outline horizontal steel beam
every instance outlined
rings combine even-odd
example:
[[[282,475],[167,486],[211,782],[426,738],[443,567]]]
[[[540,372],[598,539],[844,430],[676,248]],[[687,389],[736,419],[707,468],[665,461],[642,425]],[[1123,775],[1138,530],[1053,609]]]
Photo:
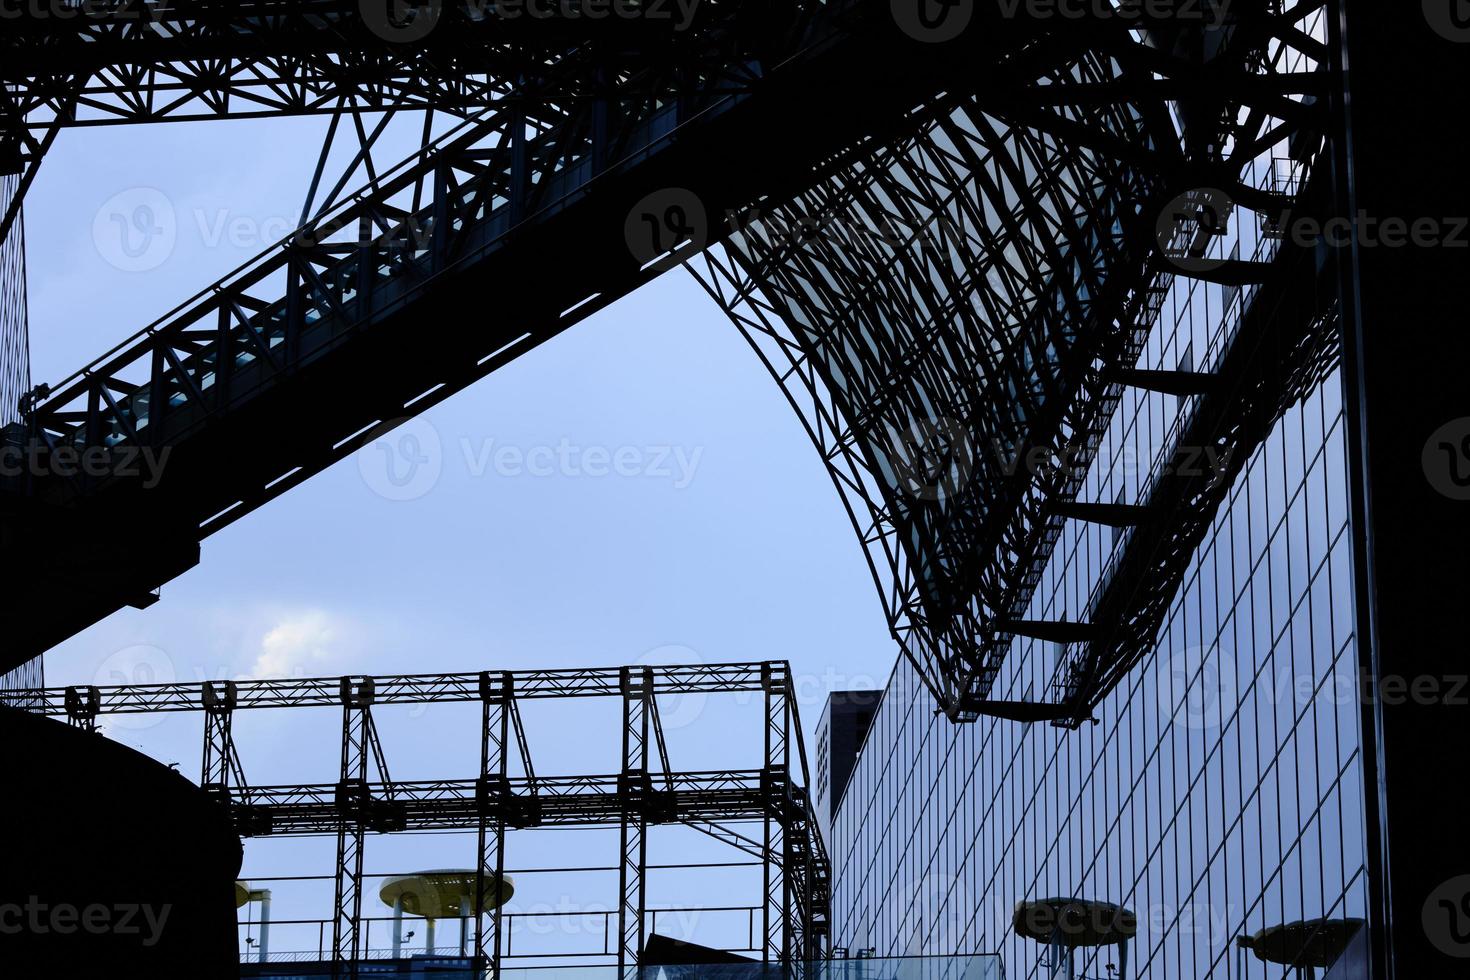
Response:
[[[1147,508],[1135,505],[1069,501],[1061,501],[1054,505],[1053,510],[1058,516],[1111,527],[1120,528],[1136,526],[1146,518],[1148,513]]]
[[[1218,387],[1218,379],[1206,373],[1198,372],[1130,369],[1119,372],[1117,380],[1128,386],[1148,391],[1184,397],[1201,395],[1209,393]]]
[[[343,821],[364,823],[368,830],[387,833],[477,828],[482,812],[494,819],[504,816],[509,826],[617,826],[630,803],[619,774],[608,775],[519,778],[508,779],[509,793],[483,793],[478,780],[456,780],[373,782],[354,785],[348,798],[337,784],[230,787],[230,805],[238,826],[247,837],[334,833]],[[792,825],[791,810],[771,795],[769,775],[760,770],[672,773],[670,790],[661,790],[660,808],[650,812],[650,822],[676,823],[686,819],[722,822],[761,821],[767,814]],[[792,787],[791,792],[804,801],[805,793]]]
[[[1238,475],[1286,409],[1302,398],[1334,368],[1338,359],[1336,257],[1329,249],[1306,248],[1286,238],[1271,263],[1269,280],[1245,300],[1239,323],[1212,371],[1214,382],[1185,419],[1172,446],[1141,490],[1147,518],[1129,532],[1104,570],[1089,602],[1087,614],[1109,627],[1095,637],[1078,639],[1068,650],[1051,685],[1051,700],[1073,707],[1067,722],[1075,727],[1090,718],[1095,707],[1148,654],[1193,558]],[[1304,214],[1322,214],[1326,208],[1326,178],[1313,178],[1303,193],[1300,207]],[[1223,464],[1220,469],[1193,464],[1200,446],[1212,447]]]
[[[345,698],[374,705],[474,702],[505,696],[518,700],[622,696],[625,670],[617,667],[370,677],[362,676],[276,680],[213,681],[200,683],[116,686],[75,686],[28,691],[16,694],[44,715],[72,717],[146,713],[305,707],[342,707]],[[773,683],[783,688],[789,684],[790,665],[783,662],[652,667],[653,694],[760,692]]]

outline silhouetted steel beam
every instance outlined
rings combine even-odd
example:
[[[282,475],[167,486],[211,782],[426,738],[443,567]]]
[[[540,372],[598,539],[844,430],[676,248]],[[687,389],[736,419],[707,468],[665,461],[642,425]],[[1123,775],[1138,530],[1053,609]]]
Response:
[[[39,712],[58,717],[76,714],[72,705],[92,705],[87,716],[203,711],[225,698],[233,710],[341,706],[342,690],[371,680],[375,704],[480,703],[507,672],[471,673],[364,677],[350,676],[300,679],[220,681],[174,684],[111,686],[77,686],[20,692],[23,697],[34,700]],[[612,697],[621,694],[621,668],[581,668],[577,669],[509,671],[516,700]],[[764,692],[763,663],[656,667],[653,676],[654,694]]]
[[[1148,478],[1142,492],[1148,515],[1128,534],[1106,568],[1085,614],[1105,627],[1098,635],[1071,643],[1053,681],[1050,700],[1074,707],[1068,722],[1075,727],[1090,718],[1094,709],[1148,653],[1195,553],[1242,468],[1287,408],[1304,397],[1334,368],[1338,360],[1336,259],[1330,250],[1303,247],[1287,237],[1272,262],[1273,274],[1242,312],[1238,326],[1219,359],[1213,388],[1199,397],[1160,468]],[[1302,214],[1320,215],[1328,205],[1326,180],[1313,180],[1302,197]],[[1197,466],[1198,447],[1214,447],[1219,467]]]
[[[1061,516],[1086,522],[1117,528],[1133,527],[1143,522],[1148,517],[1148,508],[1136,505],[1084,502],[1074,501],[1060,501],[1054,505],[1054,511]]]
[[[1210,374],[1198,372],[1128,369],[1118,373],[1118,380],[1128,386],[1148,391],[1184,397],[1207,394],[1218,389],[1219,380]]]
[[[1071,717],[1072,712],[1069,705],[1040,702],[998,700],[969,696],[960,702],[959,711],[965,714],[970,714],[1029,724],[1043,722],[1053,722]]]
[[[1087,642],[1099,636],[1102,632],[1097,624],[1080,622],[1026,620],[1005,620],[997,624],[998,628],[1014,635],[1024,636],[1043,641],[1064,644]]]

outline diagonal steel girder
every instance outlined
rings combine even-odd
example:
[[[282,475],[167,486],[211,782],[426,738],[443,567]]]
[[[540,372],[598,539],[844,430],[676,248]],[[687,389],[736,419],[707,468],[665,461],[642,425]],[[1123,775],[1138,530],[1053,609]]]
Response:
[[[663,64],[694,74],[716,74],[801,26],[812,4],[801,2],[755,14],[731,0],[702,0],[690,17],[550,18],[517,15],[488,0],[427,0],[421,3],[363,3],[358,0],[168,0],[91,0],[84,6],[55,5],[42,16],[0,16],[0,173],[21,176],[21,194],[0,211],[0,238],[13,224],[37,168],[61,129],[125,124],[433,109],[465,117],[515,93],[521,79],[555,80],[562,98],[597,98],[613,78]],[[568,70],[567,55],[596,49],[595,70],[580,74]]]
[[[46,459],[102,456],[101,474],[52,472],[14,482],[0,496],[20,547],[43,536],[47,541],[25,593],[4,599],[28,611],[8,657],[37,651],[124,604],[148,605],[151,590],[197,562],[199,541],[416,414],[575,323],[732,231],[728,218],[756,201],[789,199],[855,144],[889,141],[916,125],[914,108],[963,72],[970,48],[937,58],[920,45],[905,45],[884,4],[818,5],[811,24],[765,63],[741,60],[691,78],[663,67],[622,79],[613,98],[561,100],[557,83],[526,81],[515,98],[497,102],[283,243],[53,389],[30,415],[26,447]],[[682,213],[689,199],[706,218],[663,243],[638,241],[647,224]],[[874,78],[860,96],[853,87],[876,58],[910,60],[901,84]],[[497,316],[487,329],[463,329],[462,313],[494,294]],[[166,473],[150,488],[136,478],[139,454],[167,454]],[[600,55],[587,50],[585,64],[561,66],[574,77],[595,73]],[[576,242],[586,260],[568,266],[568,242]]]

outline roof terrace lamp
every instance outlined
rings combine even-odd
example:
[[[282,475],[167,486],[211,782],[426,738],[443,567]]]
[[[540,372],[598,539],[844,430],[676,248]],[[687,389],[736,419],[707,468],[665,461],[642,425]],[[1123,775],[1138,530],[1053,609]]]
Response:
[[[1329,970],[1341,961],[1350,968],[1343,970],[1345,975],[1357,976],[1366,975],[1360,962],[1354,970],[1344,955],[1358,938],[1364,924],[1362,919],[1328,919],[1324,918],[1289,923],[1268,927],[1248,936],[1241,936],[1236,941],[1238,951],[1236,980],[1244,980],[1246,973],[1246,950],[1251,951],[1260,962],[1294,968],[1297,980],[1317,980],[1319,970],[1328,970],[1323,980],[1332,980],[1336,972]]]
[[[403,938],[402,927],[404,914],[425,918],[425,956],[436,956],[436,924],[439,919],[459,919],[459,956],[469,955],[474,930],[470,923],[473,916],[486,914],[505,904],[514,893],[514,881],[507,875],[495,882],[493,872],[487,874],[485,902],[476,910],[473,899],[477,873],[473,870],[438,870],[387,878],[380,889],[380,899],[393,910],[393,959],[401,958]]]
[[[1048,967],[1053,978],[1078,979],[1075,969],[1076,950],[1106,946],[1118,947],[1117,980],[1127,980],[1129,944],[1137,933],[1137,919],[1133,912],[1116,904],[1077,898],[1049,898],[1040,900],[1018,902],[1013,919],[1013,929],[1018,936],[1046,945],[1048,949]]]
[[[269,931],[271,916],[271,891],[267,889],[254,889],[246,882],[238,880],[235,883],[235,896],[237,909],[246,907],[252,903],[259,903],[260,911],[257,950],[257,961],[263,964],[268,962],[269,952]],[[249,921],[247,910],[247,927]]]

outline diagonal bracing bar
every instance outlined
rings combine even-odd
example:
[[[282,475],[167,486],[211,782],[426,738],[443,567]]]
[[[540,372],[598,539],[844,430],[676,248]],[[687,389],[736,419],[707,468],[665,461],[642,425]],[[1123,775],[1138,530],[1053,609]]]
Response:
[[[352,976],[359,955],[364,845],[370,834],[410,831],[469,831],[475,838],[481,901],[504,874],[506,834],[516,829],[534,827],[599,827],[620,832],[619,961],[625,970],[637,969],[647,907],[647,833],[652,826],[681,823],[777,865],[762,877],[761,947],[773,958],[820,957],[826,943],[831,900],[829,864],[805,786],[809,782],[789,667],[786,663],[730,664],[249,681],[21,691],[41,711],[92,725],[103,715],[195,711],[205,712],[205,777],[227,801],[242,837],[333,834],[337,839],[332,948],[337,976]],[[341,763],[336,783],[246,786],[228,723],[235,711],[285,707],[342,711]],[[372,712],[380,704],[481,703],[479,776],[462,780],[402,781],[389,777]],[[760,769],[687,771],[673,769],[658,713],[658,694],[757,694],[765,720]],[[624,768],[615,774],[538,776],[531,762],[520,707],[521,701],[590,698],[618,698],[623,704]],[[479,966],[495,976],[506,953],[503,915],[493,909],[476,917],[475,938]]]

